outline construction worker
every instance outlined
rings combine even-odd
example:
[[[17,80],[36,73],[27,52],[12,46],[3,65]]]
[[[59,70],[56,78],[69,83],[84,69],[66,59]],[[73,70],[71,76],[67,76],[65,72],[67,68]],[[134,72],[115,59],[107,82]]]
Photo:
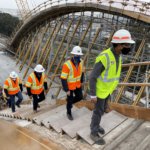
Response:
[[[15,71],[12,71],[7,79],[5,80],[4,85],[4,92],[7,97],[9,107],[13,108],[12,109],[12,112],[15,112],[15,103],[16,105],[16,106],[20,108],[20,103],[22,102],[23,98],[22,93],[21,93],[23,90],[22,82],[21,79],[20,79]],[[15,102],[15,96],[19,98],[18,99],[16,103]]]
[[[128,30],[122,29],[114,33],[111,43],[112,43],[112,47],[102,51],[96,59],[94,68],[91,73],[89,82],[90,90],[91,101],[95,103],[95,108],[93,111],[93,113],[90,126],[91,130],[90,136],[93,141],[98,144],[101,145],[105,144],[105,143],[104,139],[98,134],[105,134],[105,130],[100,126],[101,118],[107,105],[108,105],[107,102],[110,96],[116,88],[118,84],[121,72],[121,62],[122,64],[121,54],[127,55],[131,50],[132,49],[132,45],[136,42],[131,39],[131,35]]]
[[[46,92],[47,93],[48,88],[47,85],[47,78],[44,72],[45,72],[45,70],[42,65],[38,64],[34,69],[34,72],[31,73],[28,78],[26,83],[27,93],[30,99],[34,98],[33,99],[33,111],[36,112],[37,112],[37,108],[40,107],[38,103],[44,100],[45,98],[45,94]],[[45,91],[45,92],[44,94],[44,89]]]
[[[77,102],[81,100],[83,97],[81,84],[83,81],[84,76],[83,69],[83,64],[80,57],[83,55],[82,50],[79,46],[75,46],[72,50],[71,52],[72,56],[70,59],[65,62],[62,69],[61,78],[63,88],[67,95],[67,106],[66,104],[67,112],[67,116],[69,120],[73,120],[72,111],[71,113],[72,104]]]

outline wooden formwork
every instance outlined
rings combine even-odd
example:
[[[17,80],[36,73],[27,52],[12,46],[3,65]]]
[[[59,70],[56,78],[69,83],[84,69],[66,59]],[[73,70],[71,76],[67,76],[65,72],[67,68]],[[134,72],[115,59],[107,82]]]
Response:
[[[120,113],[126,116],[138,119],[142,119],[145,120],[150,121],[150,108],[146,108],[142,107],[129,105],[125,104],[114,103],[110,103],[109,105],[111,109],[115,110]]]

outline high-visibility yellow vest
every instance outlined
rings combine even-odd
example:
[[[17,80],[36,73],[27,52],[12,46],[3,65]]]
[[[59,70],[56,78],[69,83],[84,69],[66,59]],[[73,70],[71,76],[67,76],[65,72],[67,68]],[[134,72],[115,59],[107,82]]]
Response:
[[[31,89],[31,93],[34,94],[39,94],[45,89],[43,88],[44,82],[47,82],[47,79],[44,73],[42,73],[42,77],[41,77],[40,81],[38,80],[34,73],[34,72],[30,74],[26,83],[26,87],[30,87]]]
[[[20,87],[19,84],[21,84],[21,81],[19,77],[17,78],[15,82],[9,77],[10,78],[7,78],[4,84],[4,89],[7,89],[8,90],[8,94],[10,95],[14,95],[18,93],[20,91]]]
[[[111,95],[117,86],[118,85],[121,72],[121,66],[122,60],[120,55],[119,60],[118,70],[116,70],[116,60],[114,55],[110,48],[106,50],[105,50],[96,58],[96,62],[94,63],[97,63],[101,61],[101,62],[103,65],[105,69],[100,75],[97,79],[96,88],[96,96],[99,98],[104,99],[109,95]]]

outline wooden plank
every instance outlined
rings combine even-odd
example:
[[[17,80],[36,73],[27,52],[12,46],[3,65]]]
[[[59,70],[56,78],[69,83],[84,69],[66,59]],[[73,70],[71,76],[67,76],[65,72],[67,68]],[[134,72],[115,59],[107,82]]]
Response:
[[[12,113],[11,108],[7,108],[9,109],[6,109],[0,112],[0,115],[6,117],[10,117],[8,116],[13,114]]]
[[[22,108],[17,108],[16,106],[16,112],[14,113],[12,113],[11,108],[7,108],[7,109],[1,111],[0,114],[2,116],[14,118],[19,118],[20,119],[20,117],[19,117],[21,112],[22,110],[22,112],[29,108],[29,105],[28,107],[26,106],[22,106]]]
[[[35,117],[41,114],[46,112],[51,109],[52,106],[50,105],[42,105],[44,106],[40,106],[39,110],[38,108],[36,114],[35,111],[34,113],[32,109],[31,113],[25,115],[24,117],[25,119],[30,121]]]
[[[42,121],[42,123],[45,127],[50,128],[50,126],[49,126],[52,121],[56,121],[57,120],[63,116],[66,115],[66,108],[62,110],[53,114],[52,114],[47,118]],[[73,106],[72,112],[76,111],[78,108],[74,107]]]
[[[21,113],[22,114],[25,112],[29,112],[27,111],[32,109],[32,105],[25,105],[24,107],[22,104],[20,109],[17,109],[17,113],[15,115],[14,113],[14,118],[22,119],[21,117]]]
[[[88,113],[75,120],[74,120],[70,123],[67,125],[63,127],[62,128],[62,133],[65,133],[72,138],[75,138],[76,136],[77,130],[78,132],[81,128],[85,128],[87,125],[88,123],[89,125],[91,120],[92,114],[93,113],[89,112]]]
[[[20,113],[21,119],[25,119],[28,120],[29,116],[30,115],[34,113],[33,110],[33,106],[27,110],[21,114]],[[37,110],[39,111],[45,107],[45,105],[41,105],[39,109]],[[30,119],[29,118],[29,120],[30,120]]]
[[[120,135],[124,133],[125,132],[126,134],[127,129],[131,127],[132,126],[133,126],[135,119],[131,118],[129,118],[122,123],[116,128],[111,131],[109,135],[109,132],[108,134],[104,136],[104,140],[106,141],[106,144],[100,147],[106,147],[106,146],[111,144],[114,140],[115,139]]]
[[[67,106],[64,105],[60,106],[47,112],[40,115],[38,115],[38,116],[33,118],[32,121],[39,125],[41,125],[41,123],[42,121],[50,116],[55,114],[58,113],[66,108],[66,107]]]
[[[125,104],[120,104],[110,103],[110,108],[115,110],[120,113],[126,116],[131,117],[137,119],[141,119],[145,120],[150,121],[150,109],[148,108],[141,107],[137,106],[133,106]]]
[[[66,125],[72,122],[72,121],[67,118],[65,113],[64,115],[59,118],[56,120],[51,121],[50,123],[50,127],[57,131],[59,134],[61,132],[61,128]],[[72,113],[74,120],[75,120],[81,116],[89,112],[90,111],[86,108],[84,107],[80,109],[73,112],[73,115]]]
[[[106,114],[102,117],[101,125],[105,130],[105,135],[102,136],[105,136],[106,135],[119,125],[127,119],[128,118],[115,111],[111,111],[110,113]],[[93,142],[95,141],[91,140],[90,135],[90,123],[91,119],[86,126],[82,129],[81,128],[78,132],[77,130],[77,135],[83,139],[88,143],[91,145],[95,143]]]

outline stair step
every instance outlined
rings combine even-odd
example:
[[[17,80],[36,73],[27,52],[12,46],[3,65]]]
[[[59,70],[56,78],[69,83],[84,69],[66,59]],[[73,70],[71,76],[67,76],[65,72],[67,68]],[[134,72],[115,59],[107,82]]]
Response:
[[[31,113],[24,116],[26,120],[30,120],[29,121],[33,120],[34,117],[38,117],[37,116],[42,114],[46,112],[52,108],[52,106],[50,105],[44,105],[46,106],[42,106],[38,109],[37,113],[36,113],[32,111]]]
[[[136,120],[132,118],[129,118],[127,119],[118,126],[115,128],[109,133],[104,136],[104,138],[106,142],[105,146],[103,147],[105,147],[110,144],[110,143],[114,141],[114,139],[115,139],[120,135],[124,133],[122,132],[126,132],[126,130],[132,125],[130,124],[134,124],[132,123]]]
[[[147,135],[143,140],[135,149],[136,150],[145,150],[147,148],[148,150],[147,146],[149,145],[150,141],[150,135]]]
[[[142,144],[142,141],[146,144],[147,138],[146,140],[145,138],[149,135],[149,132],[147,131],[145,122],[137,128],[132,132],[130,134],[125,140],[123,140],[121,144],[117,146],[116,150],[119,150],[119,148],[123,150],[130,149],[130,150],[134,150],[138,147],[136,146],[139,146],[139,148],[143,146],[142,145],[140,146],[139,144]],[[145,141],[145,142],[143,141],[145,139]]]
[[[21,113],[20,114],[21,119],[29,120],[27,119],[30,118],[26,116],[28,116],[32,114],[33,114],[33,108],[31,107],[25,111]],[[39,110],[38,108],[39,111],[43,109],[43,107],[44,109],[46,105],[44,106],[43,104],[40,108]]]
[[[127,119],[128,118],[124,116],[115,111],[113,111],[109,112],[110,113],[104,115],[102,118],[101,122],[101,126],[104,128],[106,133],[105,134],[105,135],[109,133],[109,132],[115,128]],[[79,130],[78,132],[77,130],[77,135],[78,137],[76,138],[81,138],[91,145],[95,143],[93,142],[95,141],[91,140],[90,135],[90,128],[91,118],[84,128]]]
[[[62,133],[66,133],[68,135],[72,138],[75,138],[76,136],[77,131],[78,131],[82,128],[86,128],[84,127],[88,125],[86,124],[90,124],[92,113],[90,110],[89,112],[88,112],[79,118],[70,122],[69,124],[62,127]]]
[[[135,130],[137,130],[137,128],[144,122],[141,120],[134,120],[134,122],[124,131],[126,132],[124,132],[118,136],[114,141],[113,139],[113,142],[109,144],[105,147],[105,150],[110,150],[114,149],[117,150],[120,145],[120,142],[122,145],[122,141],[123,142],[127,139],[128,139],[130,135],[132,135]],[[125,150],[128,149],[132,150],[131,149],[131,147],[127,148],[127,144],[128,145],[125,141],[124,146],[125,147],[126,147]],[[123,150],[124,149],[122,146],[123,149],[120,150]]]
[[[67,106],[64,105],[60,106],[48,111],[49,112],[44,113],[40,115],[38,115],[38,116],[33,118],[33,122],[34,122],[39,125],[41,125],[41,123],[44,119],[49,118],[49,116],[56,114],[65,109],[67,108],[65,107]]]
[[[1,111],[0,114],[2,116],[9,117],[13,118],[11,117],[18,118],[20,119],[20,114],[23,113],[25,113],[23,112],[31,108],[31,106],[24,105],[26,106],[22,105],[21,104],[21,108],[17,108],[16,106],[16,113],[12,113],[12,112],[11,108],[7,108],[7,109]]]
[[[54,129],[55,131],[56,129],[56,132],[60,133],[61,132],[61,128],[66,125],[72,122],[72,121],[67,118],[66,114],[64,114],[64,115],[56,120],[51,121],[50,123],[50,127]],[[84,107],[80,109],[75,111],[72,113],[74,120],[75,120],[81,116],[88,113],[90,111],[86,108]]]
[[[61,117],[65,115],[66,115],[66,107],[64,104],[65,109],[58,111],[49,115],[49,117],[43,120],[42,120],[41,124],[48,128],[50,128],[50,123],[53,121],[57,120]],[[78,108],[74,106],[72,110],[73,113],[74,111],[78,110]]]

